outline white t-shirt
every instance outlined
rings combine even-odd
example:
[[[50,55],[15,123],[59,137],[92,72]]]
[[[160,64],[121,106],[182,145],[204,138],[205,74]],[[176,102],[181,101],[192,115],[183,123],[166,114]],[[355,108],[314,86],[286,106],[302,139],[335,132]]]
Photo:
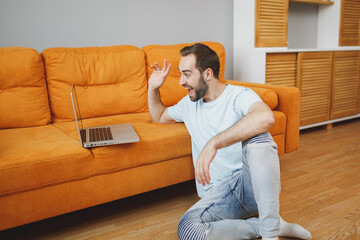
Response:
[[[217,98],[210,102],[204,102],[202,98],[196,102],[192,102],[187,94],[186,96],[175,105],[168,108],[168,112],[171,118],[178,122],[184,122],[190,134],[192,143],[192,153],[194,168],[196,165],[196,161],[203,148],[210,139],[216,135],[232,126],[248,113],[249,107],[255,102],[263,100],[251,89],[232,85],[227,85],[222,94]],[[240,142],[218,150],[216,155],[210,165],[209,172],[211,179],[210,184],[203,186],[196,181],[196,185],[198,194],[201,198],[217,183],[225,179],[242,168],[242,143]]]

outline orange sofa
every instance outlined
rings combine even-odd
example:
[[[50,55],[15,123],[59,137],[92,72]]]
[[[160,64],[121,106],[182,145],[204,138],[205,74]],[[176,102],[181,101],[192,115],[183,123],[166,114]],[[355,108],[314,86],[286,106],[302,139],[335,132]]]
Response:
[[[161,95],[164,103],[169,106],[180,100],[187,93],[178,83],[180,74],[177,69],[180,58],[179,50],[187,44],[175,45],[150,45],[140,49],[134,46],[91,47],[85,48],[56,48],[46,49],[40,54],[34,49],[18,47],[0,48],[0,230],[6,229],[126,197],[159,188],[194,179],[191,151],[190,136],[182,123],[166,125],[151,122],[147,108],[147,80],[151,72],[150,65],[155,61],[162,63],[164,57],[173,64],[168,80],[161,89]],[[274,112],[276,124],[270,131],[279,147],[279,154],[296,150],[298,146],[299,134],[300,92],[295,88],[227,81],[231,84],[248,86],[255,90]],[[69,94],[72,84],[76,84],[78,98],[85,127],[109,124],[132,123],[140,138],[140,142],[135,143],[86,149],[80,145]],[[221,44],[213,42],[205,42],[219,54],[221,65],[220,80],[224,82],[225,50]]]

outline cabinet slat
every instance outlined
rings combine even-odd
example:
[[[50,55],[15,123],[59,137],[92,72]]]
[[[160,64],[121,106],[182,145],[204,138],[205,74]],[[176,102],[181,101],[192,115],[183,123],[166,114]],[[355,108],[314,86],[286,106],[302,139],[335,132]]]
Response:
[[[256,8],[255,31],[255,47],[283,47],[287,46],[287,41],[288,9],[288,4],[289,4],[287,0],[274,0],[270,1],[264,0],[256,0]]]
[[[358,0],[342,0],[341,3],[340,29],[339,34],[339,45],[342,46],[359,46],[360,44],[360,1]]]
[[[298,53],[298,59],[297,84],[301,91],[302,96],[301,105],[300,125],[302,126],[318,122],[319,121],[324,121],[329,120],[330,108],[331,78],[332,56],[330,52],[307,52],[305,53]]]
[[[277,85],[296,86],[296,53],[285,53],[281,54],[275,53],[268,53],[266,56],[266,83]]]
[[[360,66],[359,51],[353,52],[334,52],[333,63],[333,70],[332,93],[331,119],[350,116],[355,114],[359,112],[359,74]]]

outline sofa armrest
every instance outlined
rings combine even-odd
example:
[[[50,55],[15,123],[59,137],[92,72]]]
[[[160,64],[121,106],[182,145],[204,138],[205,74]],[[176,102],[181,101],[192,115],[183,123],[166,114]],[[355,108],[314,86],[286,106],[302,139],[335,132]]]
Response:
[[[295,87],[291,87],[275,85],[254,83],[245,82],[229,80],[226,80],[226,84],[227,83],[234,85],[242,86],[251,88],[252,87],[258,87],[273,90],[278,96],[278,103],[274,110],[282,111],[286,116],[285,144],[285,152],[291,152],[297,150],[299,145],[299,138],[300,116],[300,111],[301,97],[300,90]]]

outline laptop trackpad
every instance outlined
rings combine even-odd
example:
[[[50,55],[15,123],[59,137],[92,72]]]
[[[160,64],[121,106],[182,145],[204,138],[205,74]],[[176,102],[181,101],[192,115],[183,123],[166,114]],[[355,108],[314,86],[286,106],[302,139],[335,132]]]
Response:
[[[124,124],[114,125],[110,126],[114,141],[126,143],[129,142],[136,142],[140,141],[139,137],[130,123],[126,124]]]

